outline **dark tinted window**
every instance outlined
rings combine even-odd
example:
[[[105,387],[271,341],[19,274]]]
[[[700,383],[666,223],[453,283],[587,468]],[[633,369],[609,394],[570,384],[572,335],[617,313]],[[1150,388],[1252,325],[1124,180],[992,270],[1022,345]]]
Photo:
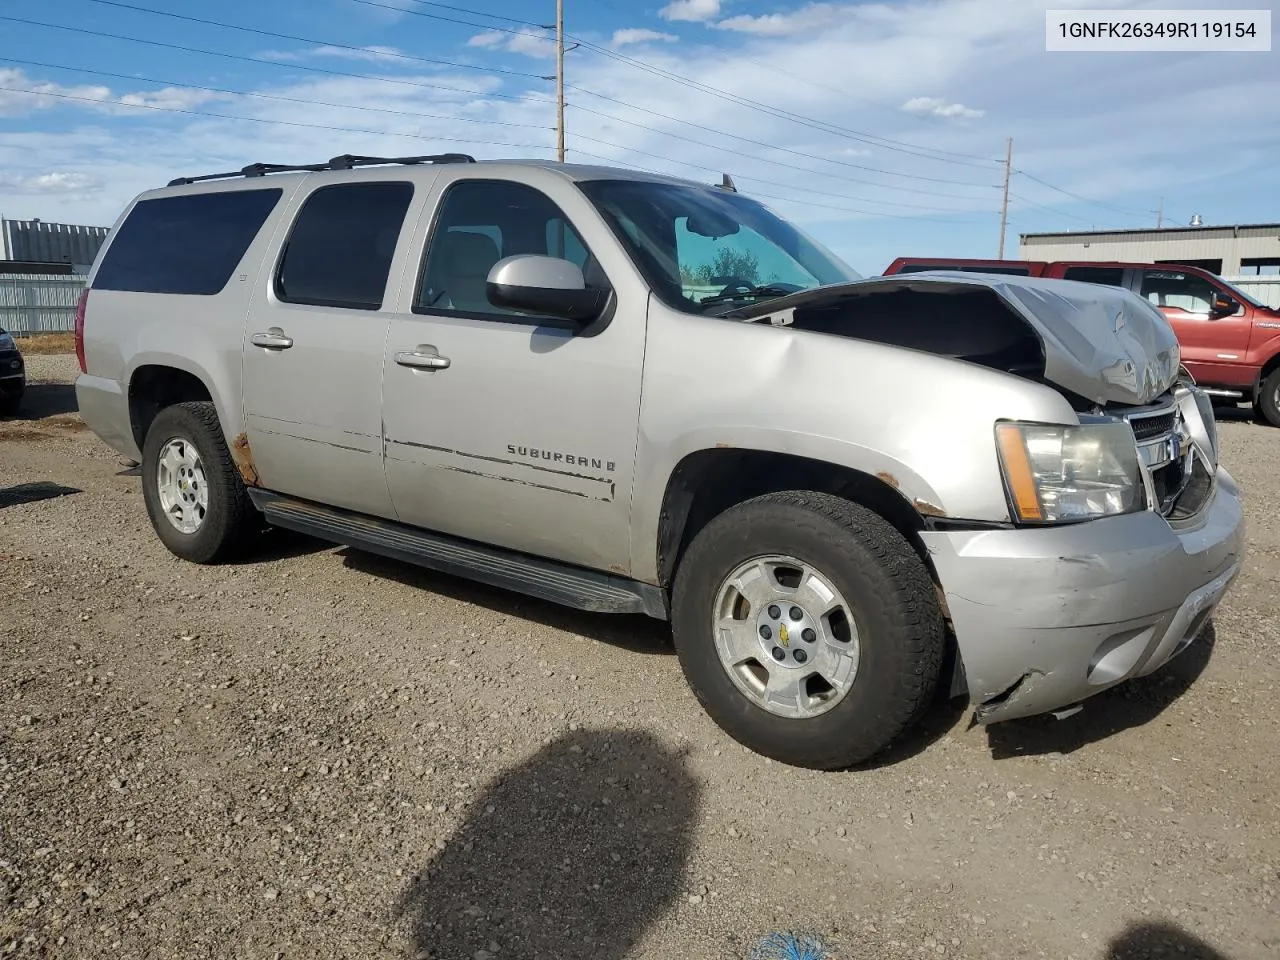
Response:
[[[500,260],[520,253],[566,258],[582,268],[588,285],[604,287],[608,284],[580,236],[559,208],[545,193],[517,183],[466,179],[448,188],[426,252],[414,310],[508,316],[529,321],[528,315],[491,305],[486,294],[487,273]]]
[[[1064,279],[1107,285],[1119,286],[1123,285],[1124,272],[1123,268],[1077,266],[1067,268],[1064,273]]]
[[[293,303],[375,310],[381,308],[391,263],[413,190],[411,182],[361,182],[330,185],[316,190],[305,200],[283,252],[276,278],[276,295],[282,300]]]
[[[224,191],[147,199],[136,204],[111,242],[92,284],[95,289],[171,294],[214,295],[224,287],[283,192],[279,188],[236,191]]]
[[[897,272],[902,273],[911,273],[933,271],[950,271],[984,273],[1006,275],[1029,275],[1031,269],[1023,267],[995,266],[976,266],[972,265],[958,266],[943,264],[909,264],[904,266]]]

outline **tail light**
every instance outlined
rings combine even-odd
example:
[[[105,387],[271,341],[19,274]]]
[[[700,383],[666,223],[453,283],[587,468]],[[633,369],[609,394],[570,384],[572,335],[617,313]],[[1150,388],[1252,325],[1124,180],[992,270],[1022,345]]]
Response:
[[[82,373],[87,373],[87,368],[84,347],[84,325],[89,288],[87,286],[82,292],[78,300],[74,317],[74,329],[76,356]]]

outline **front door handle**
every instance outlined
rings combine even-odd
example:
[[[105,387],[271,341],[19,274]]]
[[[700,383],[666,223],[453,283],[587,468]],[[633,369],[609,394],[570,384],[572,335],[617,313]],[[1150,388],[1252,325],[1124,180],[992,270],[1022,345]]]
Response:
[[[424,348],[415,351],[396,352],[395,357],[396,363],[403,366],[419,369],[436,370],[449,368],[451,360],[434,352],[425,352]]]
[[[251,336],[250,342],[254,345],[270,349],[286,349],[292,347],[294,340],[277,327],[271,327],[267,333],[257,333]]]

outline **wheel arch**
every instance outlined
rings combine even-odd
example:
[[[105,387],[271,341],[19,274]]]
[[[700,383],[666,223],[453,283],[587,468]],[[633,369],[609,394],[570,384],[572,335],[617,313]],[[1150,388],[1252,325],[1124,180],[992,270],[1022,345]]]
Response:
[[[760,495],[791,489],[801,489],[834,494],[862,505],[882,516],[903,535],[932,570],[919,532],[925,528],[920,506],[930,513],[941,511],[921,499],[916,507],[903,493],[899,479],[888,470],[873,474],[845,465],[790,453],[735,447],[694,450],[681,459],[669,475],[662,500],[657,529],[656,564],[659,585],[669,587],[680,558],[690,541],[713,517],[736,504]]]

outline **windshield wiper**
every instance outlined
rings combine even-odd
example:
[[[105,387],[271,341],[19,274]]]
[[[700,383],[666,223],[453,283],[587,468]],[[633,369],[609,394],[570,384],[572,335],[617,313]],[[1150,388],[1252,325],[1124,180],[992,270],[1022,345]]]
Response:
[[[766,285],[762,286],[752,286],[747,289],[710,296],[699,301],[699,305],[705,305],[733,301],[750,299],[769,298],[784,296],[797,292],[793,289],[776,286]]]

